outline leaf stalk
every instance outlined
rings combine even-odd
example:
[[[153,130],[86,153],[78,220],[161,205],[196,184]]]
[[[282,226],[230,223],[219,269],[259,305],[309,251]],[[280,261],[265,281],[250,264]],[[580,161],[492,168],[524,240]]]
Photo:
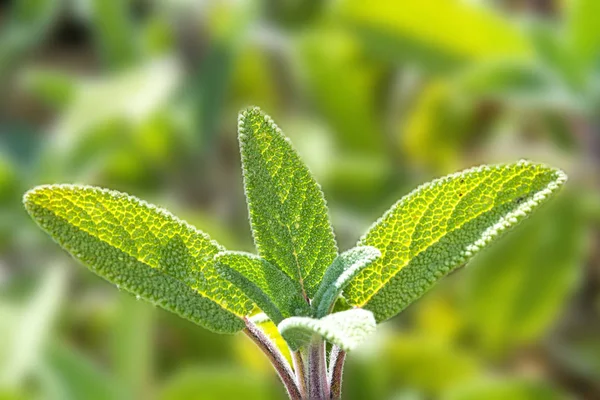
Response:
[[[284,357],[274,344],[265,334],[262,330],[247,318],[244,318],[246,325],[244,332],[264,353],[274,367],[286,389],[290,400],[302,400],[303,398],[293,373],[288,363]]]

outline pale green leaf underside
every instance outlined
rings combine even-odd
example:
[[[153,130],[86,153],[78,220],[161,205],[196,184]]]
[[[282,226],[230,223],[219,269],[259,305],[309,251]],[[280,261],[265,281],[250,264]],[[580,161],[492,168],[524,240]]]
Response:
[[[25,194],[24,201],[26,208],[35,221],[63,247],[97,274],[120,287],[166,309],[174,312],[208,329],[221,333],[233,333],[245,328],[241,318],[250,312],[252,304],[242,292],[220,276],[213,267],[213,257],[224,248],[204,234],[166,211],[123,193],[88,186],[66,185],[39,186]]]
[[[269,116],[264,115],[258,108],[251,108],[241,113],[239,119],[239,137],[245,187],[254,239],[259,253],[262,257],[300,283],[308,297],[312,297],[317,289],[325,270],[337,256],[337,248],[326,205],[322,191],[287,139]]]
[[[542,203],[566,181],[566,175],[561,171],[542,165],[522,161],[515,164],[478,167],[438,179],[422,186],[400,200],[375,223],[358,244],[373,246],[381,250],[382,256],[359,274],[350,284],[344,293],[350,304],[371,310],[379,322],[394,316],[430,288],[440,278],[467,261],[482,248],[491,242],[502,232],[516,224]]]
[[[279,323],[284,319],[296,315],[308,315],[309,311],[308,304],[302,295],[301,287],[283,272],[265,260],[256,255],[240,252],[227,251],[217,255],[215,259],[215,266],[217,270],[223,277],[237,286],[275,323]]]
[[[357,274],[381,255],[379,250],[370,246],[361,246],[349,250],[338,256],[326,271],[320,286],[312,301],[313,313],[318,319],[330,313],[336,300],[344,289]]]
[[[369,311],[358,308],[332,314],[320,319],[316,319],[305,317],[291,317],[281,322],[278,326],[279,331],[293,350],[297,346],[301,346],[309,342],[313,335],[319,335],[329,342],[336,345],[345,351],[350,351],[354,349],[372,334],[376,328],[376,322],[372,313]]]

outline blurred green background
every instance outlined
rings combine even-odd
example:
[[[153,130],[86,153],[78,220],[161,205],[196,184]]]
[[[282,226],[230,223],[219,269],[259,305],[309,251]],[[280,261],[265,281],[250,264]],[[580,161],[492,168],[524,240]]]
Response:
[[[232,249],[253,251],[242,186],[236,135],[236,113],[247,105],[258,105],[271,115],[293,142],[324,188],[341,250],[349,249],[364,230],[396,200],[426,180],[477,164],[530,159],[565,169],[570,178],[567,188],[552,203],[380,329],[374,340],[349,356],[344,384],[345,399],[600,399],[600,0],[404,0],[400,1],[328,0],[17,0],[0,5],[0,399],[282,399],[285,394],[269,364],[244,335],[218,336],[119,291],[77,264],[36,227],[21,207],[21,193],[37,184],[67,182],[99,185],[127,192],[170,209]]]

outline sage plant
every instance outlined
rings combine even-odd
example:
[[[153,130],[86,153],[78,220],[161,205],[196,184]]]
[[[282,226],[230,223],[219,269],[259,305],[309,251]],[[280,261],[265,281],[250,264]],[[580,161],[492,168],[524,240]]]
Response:
[[[439,279],[460,266],[547,200],[567,179],[563,172],[544,165],[522,161],[511,164],[476,167],[426,183],[401,199],[367,230],[355,247],[340,254],[321,189],[286,137],[270,118],[257,108],[250,108],[239,115],[239,136],[245,192],[257,254],[228,250],[204,233],[163,209],[123,193],[95,187],[65,184],[40,186],[25,193],[24,204],[35,221],[66,250],[97,274],[138,297],[172,312],[216,333],[233,334],[242,331],[256,343],[272,363],[291,399],[336,399],[340,396],[345,355],[366,340],[379,324],[395,316],[434,285]],[[282,352],[257,323],[259,319],[273,321],[290,350],[293,363],[288,363]]]

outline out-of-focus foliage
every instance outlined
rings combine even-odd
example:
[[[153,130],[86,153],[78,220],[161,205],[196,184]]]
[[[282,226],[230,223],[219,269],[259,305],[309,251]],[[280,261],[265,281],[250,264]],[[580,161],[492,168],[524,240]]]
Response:
[[[580,267],[585,248],[585,227],[580,210],[577,206],[577,197],[572,194],[567,194],[561,198],[559,203],[548,206],[539,216],[535,216],[516,232],[501,243],[482,255],[468,266],[473,270],[469,276],[465,307],[471,313],[470,318],[481,344],[485,347],[497,351],[499,347],[516,344],[537,339],[547,328],[564,306],[566,298],[582,274]],[[502,298],[503,302],[498,302],[497,298]]]
[[[110,1],[26,0],[3,5],[0,16],[0,279],[0,367],[22,377],[0,387],[0,395],[11,399],[120,398],[192,398],[207,393],[223,397],[282,398],[284,394],[262,355],[244,336],[220,337],[143,303],[79,269],[69,267],[70,280],[50,283],[54,265],[71,264],[33,225],[21,207],[22,192],[41,183],[69,182],[108,186],[165,206],[230,248],[252,250],[242,189],[233,116],[251,103],[266,108],[285,130],[325,191],[339,247],[345,251],[389,205],[423,181],[474,165],[526,158],[560,167],[570,176],[566,191],[551,205],[409,307],[349,360],[344,383],[345,399],[434,398],[600,398],[600,298],[598,228],[600,223],[599,48],[598,2],[594,0],[408,0],[399,2],[323,1],[238,1],[142,0]],[[54,293],[41,302],[35,301],[46,289]]]

